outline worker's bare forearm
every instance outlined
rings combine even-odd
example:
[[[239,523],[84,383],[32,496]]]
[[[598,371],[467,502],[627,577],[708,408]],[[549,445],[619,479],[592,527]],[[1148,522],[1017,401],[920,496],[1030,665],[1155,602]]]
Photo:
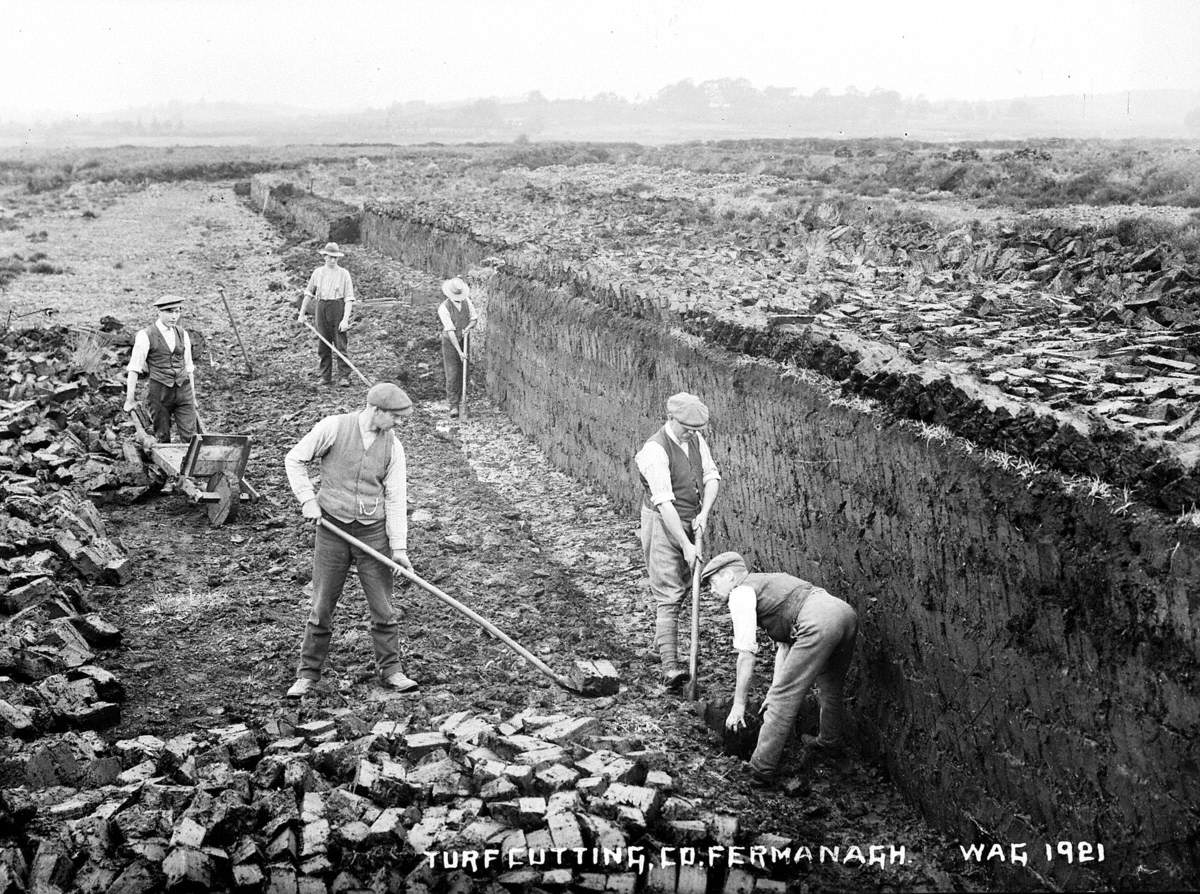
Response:
[[[736,677],[734,697],[734,705],[744,709],[750,685],[752,679],[755,660],[755,653],[739,649],[737,656],[736,667]]]

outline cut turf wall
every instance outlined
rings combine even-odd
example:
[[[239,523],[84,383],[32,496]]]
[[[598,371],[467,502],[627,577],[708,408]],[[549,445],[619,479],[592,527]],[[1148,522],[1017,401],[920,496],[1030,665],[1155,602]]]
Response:
[[[639,495],[629,458],[661,422],[666,396],[684,387],[703,396],[712,410],[711,443],[725,474],[709,551],[738,547],[762,570],[788,570],[820,583],[855,604],[862,622],[856,700],[863,741],[930,817],[966,841],[1028,842],[1035,872],[1068,885],[1101,878],[1112,884],[1168,888],[1200,874],[1196,808],[1200,803],[1200,701],[1195,684],[1200,656],[1200,536],[1156,513],[1125,516],[1044,476],[1029,480],[877,415],[831,402],[829,389],[645,319],[654,310],[617,290],[513,262],[476,283],[487,310],[487,385],[492,396],[559,468],[599,485],[632,513]],[[421,222],[374,218],[369,208],[363,219],[366,244],[442,274],[459,273],[496,248]],[[1107,860],[1082,866],[1044,860],[1044,841],[1103,842]]]
[[[790,570],[852,601],[863,620],[857,700],[865,740],[928,815],[972,841],[980,828],[1000,842],[1089,841],[1107,846],[1103,877],[1134,883],[1138,864],[1169,871],[1176,881],[1197,877],[1196,810],[1200,802],[1200,699],[1196,687],[1200,640],[1200,537],[1151,513],[1138,521],[1041,478],[1031,481],[873,415],[831,403],[826,388],[782,374],[780,370],[598,306],[579,282],[552,287],[508,268],[487,279],[489,393],[562,470],[597,483],[632,513],[640,493],[629,459],[661,422],[666,396],[684,388],[701,395],[712,409],[711,444],[725,474],[710,551],[744,550],[758,570]],[[1057,862],[1037,870],[1065,882],[1076,869]]]
[[[278,219],[322,242],[332,241],[345,244],[357,243],[360,238],[360,213],[356,208],[337,201],[301,191],[288,181],[282,181],[275,175],[255,175],[250,182],[250,203],[259,213]]]

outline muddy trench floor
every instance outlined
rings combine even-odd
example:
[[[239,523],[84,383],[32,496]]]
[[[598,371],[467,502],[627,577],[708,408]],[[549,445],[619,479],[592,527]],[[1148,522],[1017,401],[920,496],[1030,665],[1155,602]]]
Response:
[[[282,456],[321,416],[362,406],[365,386],[323,389],[316,378],[315,337],[295,321],[294,301],[318,258],[313,243],[280,231],[235,197],[230,184],[180,183],[105,194],[94,219],[40,196],[24,228],[48,232],[40,247],[67,272],[11,284],[0,306],[57,306],[59,323],[92,327],[106,314],[137,328],[152,319],[148,301],[167,290],[188,297],[183,324],[208,334],[212,356],[198,364],[199,407],[209,430],[254,436],[247,477],[264,496],[224,527],[210,527],[204,513],[174,493],[142,503],[102,505],[107,522],[137,565],[133,583],[91,594],[124,633],[124,645],[102,662],[121,677],[127,692],[119,725],[104,732],[110,740],[150,733],[163,737],[238,722],[260,725],[273,718],[310,719],[333,707],[352,707],[368,718],[396,708],[377,688],[362,592],[352,576],[336,616],[329,662],[315,696],[296,706],[282,697],[292,680],[307,609],[313,535],[287,485]],[[409,306],[409,297],[435,295],[440,278],[357,248],[344,260],[362,300],[350,337],[350,357],[367,376],[403,383],[417,403],[417,412],[400,430],[409,464],[410,553],[418,573],[470,605],[564,674],[575,658],[607,657],[617,665],[624,683],[617,697],[590,701],[562,691],[468,621],[410,584],[396,589],[404,670],[423,684],[404,709],[422,718],[465,709],[509,715],[530,705],[600,719],[606,733],[642,737],[647,747],[666,750],[679,795],[740,816],[742,828],[785,835],[809,845],[905,845],[908,864],[884,868],[813,864],[807,881],[821,890],[980,890],[988,879],[965,869],[954,844],[928,826],[888,780],[883,766],[860,754],[799,769],[810,785],[797,798],[749,789],[745,764],[721,753],[717,739],[678,695],[665,689],[648,654],[652,625],[634,519],[603,496],[552,470],[542,455],[483,396],[479,377],[468,421],[447,419],[433,306]],[[724,615],[706,600],[702,636],[700,697],[726,697],[732,692],[733,662]],[[255,371],[250,377],[215,287],[223,283]],[[760,656],[754,694],[761,696],[770,677],[769,656]],[[0,233],[0,250],[10,251],[21,242],[21,231]]]

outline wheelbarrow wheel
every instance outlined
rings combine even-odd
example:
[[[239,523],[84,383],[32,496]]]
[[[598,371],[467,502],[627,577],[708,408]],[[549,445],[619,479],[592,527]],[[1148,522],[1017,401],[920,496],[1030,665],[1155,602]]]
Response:
[[[209,477],[207,484],[207,492],[219,494],[219,500],[207,502],[207,511],[210,524],[214,526],[221,526],[227,521],[235,520],[240,506],[240,485],[236,478],[224,472],[218,472]]]

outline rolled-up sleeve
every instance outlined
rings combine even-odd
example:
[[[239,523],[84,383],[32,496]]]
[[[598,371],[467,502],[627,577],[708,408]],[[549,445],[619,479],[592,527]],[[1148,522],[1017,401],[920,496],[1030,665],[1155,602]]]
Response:
[[[139,374],[144,374],[147,370],[147,360],[149,348],[149,339],[145,330],[138,330],[135,337],[127,370]]]
[[[655,506],[674,501],[674,491],[671,480],[668,456],[661,446],[653,441],[648,441],[635,456],[635,462],[639,471],[646,481],[650,490],[650,503]]]
[[[194,375],[194,363],[192,351],[192,346],[190,336],[186,330],[182,330],[184,349],[184,372],[190,375]]]
[[[315,497],[315,493],[307,468],[308,463],[326,453],[334,442],[337,432],[337,422],[331,417],[324,418],[286,454],[284,462],[288,481],[295,496],[302,504]]]
[[[697,442],[699,446],[703,473],[702,483],[706,484],[711,481],[716,480],[721,480],[721,477],[713,459],[706,441],[701,435],[697,435]]]
[[[738,651],[758,652],[757,636],[757,600],[755,592],[751,587],[743,585],[732,589],[727,599],[733,627],[733,648]]]
[[[398,438],[390,432],[387,436],[394,438],[392,455],[386,471],[384,483],[386,530],[390,548],[394,551],[407,549],[407,487],[406,454]]]

